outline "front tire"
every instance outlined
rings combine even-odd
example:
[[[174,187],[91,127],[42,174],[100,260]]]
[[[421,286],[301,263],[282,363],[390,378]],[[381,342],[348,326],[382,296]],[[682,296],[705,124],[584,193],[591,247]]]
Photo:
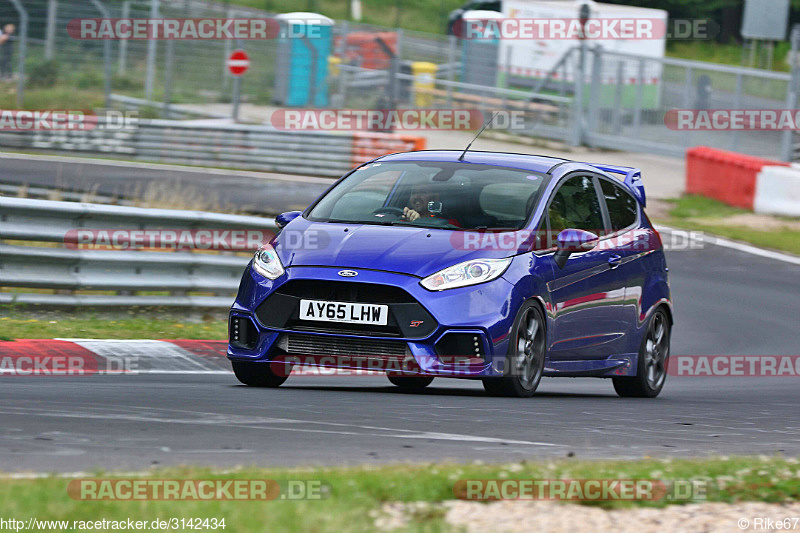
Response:
[[[288,373],[284,377],[273,372],[271,363],[263,363],[232,361],[233,370],[236,377],[243,384],[253,387],[258,387],[277,388],[288,379]]]
[[[648,325],[639,353],[637,367],[637,375],[632,377],[618,377],[612,378],[615,390],[620,397],[630,397],[653,398],[657,397],[663,388],[666,380],[670,345],[671,326],[665,311],[660,307],[652,316]]]
[[[532,302],[528,302],[522,306],[518,314],[510,337],[511,341],[504,362],[504,376],[499,378],[483,378],[483,385],[486,392],[493,396],[512,397],[532,397],[541,381],[546,355],[546,334],[544,317],[538,305]]]
[[[388,375],[388,380],[393,384],[405,391],[419,391],[427,387],[434,379],[433,377],[425,376],[416,376],[410,377],[395,375]]]

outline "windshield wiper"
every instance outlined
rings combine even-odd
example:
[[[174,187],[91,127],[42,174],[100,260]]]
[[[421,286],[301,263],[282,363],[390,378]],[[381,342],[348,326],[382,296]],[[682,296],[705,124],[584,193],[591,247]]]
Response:
[[[444,225],[430,225],[418,224],[414,222],[408,221],[403,221],[399,220],[390,223],[389,225],[398,225],[429,229],[460,229],[459,227],[452,224],[448,223]]]
[[[333,223],[356,224],[379,225],[387,226],[393,224],[389,221],[364,221],[354,220],[334,219],[330,219],[325,221],[327,223]]]

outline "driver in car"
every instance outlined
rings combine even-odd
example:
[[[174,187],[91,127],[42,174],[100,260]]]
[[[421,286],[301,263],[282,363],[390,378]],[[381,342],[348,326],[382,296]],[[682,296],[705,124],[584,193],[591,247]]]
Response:
[[[403,218],[409,221],[414,221],[421,217],[434,217],[441,213],[432,213],[429,209],[429,202],[434,202],[439,203],[440,195],[431,184],[423,184],[414,186],[410,195],[409,201],[410,207],[403,207]]]

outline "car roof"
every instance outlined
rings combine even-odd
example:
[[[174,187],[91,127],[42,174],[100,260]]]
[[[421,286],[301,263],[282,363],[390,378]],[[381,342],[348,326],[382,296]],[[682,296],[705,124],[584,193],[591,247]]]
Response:
[[[380,157],[375,161],[421,161],[458,162],[509,167],[537,172],[546,173],[555,166],[570,161],[566,159],[546,156],[499,152],[477,151],[469,150],[462,160],[458,160],[464,150],[423,150],[420,151],[397,153]]]

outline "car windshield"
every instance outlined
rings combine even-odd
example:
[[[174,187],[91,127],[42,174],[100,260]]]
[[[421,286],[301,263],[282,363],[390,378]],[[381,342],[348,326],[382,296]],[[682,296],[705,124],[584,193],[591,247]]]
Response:
[[[317,203],[307,216],[310,220],[322,222],[339,222],[390,225],[402,225],[456,229],[519,229],[523,227],[533,207],[537,194],[546,178],[545,174],[524,170],[468,163],[424,162],[404,162],[372,163],[359,169],[343,180]]]

